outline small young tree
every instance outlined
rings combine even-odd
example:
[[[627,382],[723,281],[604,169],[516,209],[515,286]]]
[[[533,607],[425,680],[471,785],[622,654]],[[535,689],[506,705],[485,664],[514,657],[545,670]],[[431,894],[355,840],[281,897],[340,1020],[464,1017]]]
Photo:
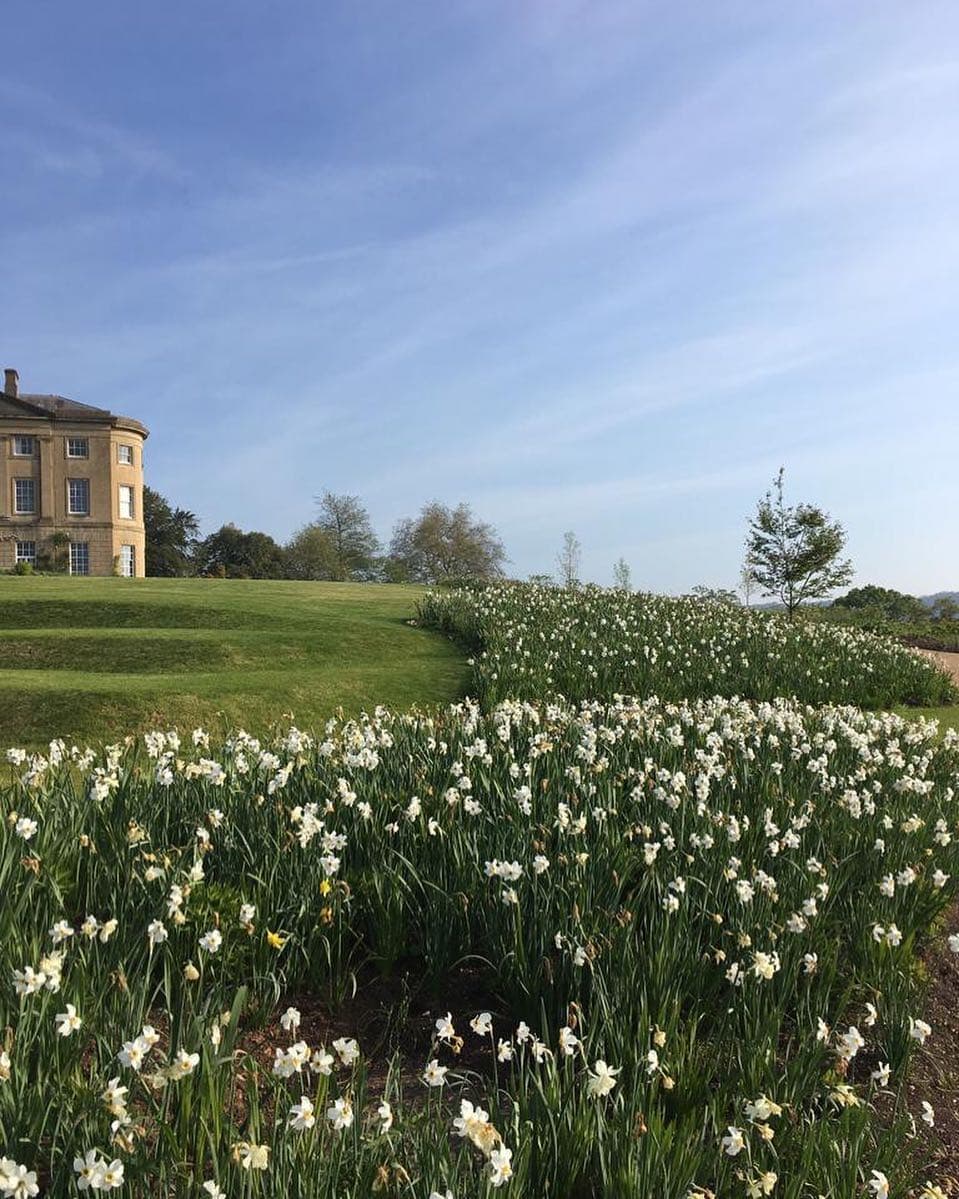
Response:
[[[787,507],[784,500],[784,468],[781,468],[772,488],[759,503],[747,535],[746,558],[752,578],[763,594],[779,598],[791,619],[802,603],[823,598],[835,589],[848,585],[853,573],[850,560],[839,559],[846,542],[845,530],[839,522],[832,521],[820,508],[807,504]]]
[[[69,534],[63,531],[59,531],[51,534],[46,541],[46,546],[42,553],[40,563],[41,569],[50,571],[54,573],[68,573],[70,562],[70,547],[71,539]]]
[[[613,570],[613,587],[626,591],[632,591],[631,578],[631,571],[629,565],[624,558],[620,557],[614,565]]]
[[[581,545],[573,531],[567,531],[564,535],[562,548],[557,556],[557,563],[561,585],[567,588],[575,588],[578,582],[581,558]]]

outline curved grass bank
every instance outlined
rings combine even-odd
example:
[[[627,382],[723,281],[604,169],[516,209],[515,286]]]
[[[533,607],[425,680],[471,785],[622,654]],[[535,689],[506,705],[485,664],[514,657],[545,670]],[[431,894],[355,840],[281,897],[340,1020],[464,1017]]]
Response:
[[[107,579],[6,577],[0,580],[0,740],[5,744],[39,745],[53,737],[99,742],[149,727],[241,726],[260,734],[288,712],[304,727],[319,725],[339,707],[352,714],[384,704],[397,708],[446,702],[461,693],[467,673],[462,657],[444,638],[408,624],[422,591],[416,587],[202,579]]]

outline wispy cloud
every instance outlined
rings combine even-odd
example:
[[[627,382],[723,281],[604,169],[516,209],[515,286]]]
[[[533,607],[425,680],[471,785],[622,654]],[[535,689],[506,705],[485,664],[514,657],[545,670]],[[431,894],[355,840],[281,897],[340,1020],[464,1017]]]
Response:
[[[85,117],[47,92],[8,77],[0,80],[0,107],[5,117],[0,138],[0,145],[7,151],[18,151],[21,162],[24,156],[37,167],[54,173],[75,174],[85,178],[104,178],[119,170],[181,183],[187,173],[170,152],[157,146],[152,140],[135,134],[121,124]],[[30,134],[22,131],[28,126]]]
[[[230,518],[285,534],[309,515],[311,496],[325,484],[366,495],[382,528],[433,494],[467,499],[501,526],[518,572],[550,564],[541,547],[569,525],[581,532],[591,573],[604,578],[612,546],[696,545],[695,562],[664,553],[660,584],[676,590],[711,576],[731,582],[742,514],[782,460],[841,513],[863,503],[856,479],[885,464],[875,503],[907,498],[930,475],[940,480],[941,511],[959,505],[959,482],[945,474],[941,444],[919,468],[924,436],[948,442],[956,374],[954,278],[959,267],[957,127],[959,64],[946,50],[959,18],[944,4],[908,14],[816,4],[813,17],[746,4],[720,12],[699,6],[533,0],[529,2],[417,7],[400,42],[349,13],[326,30],[327,10],[281,36],[266,18],[242,13],[230,53],[210,39],[200,72],[179,78],[174,119],[116,102],[137,81],[117,78],[74,104],[70,86],[0,82],[1,146],[28,164],[24,204],[0,196],[0,256],[21,282],[8,352],[39,385],[126,406],[150,422],[153,481],[200,511],[209,526]],[[959,560],[959,531],[936,517],[902,559],[926,588],[937,557]],[[883,535],[863,522],[855,551],[866,564],[880,560]],[[180,60],[181,47],[157,37],[154,85]],[[286,68],[263,84],[272,51]],[[923,411],[921,423],[903,420],[904,405]]]

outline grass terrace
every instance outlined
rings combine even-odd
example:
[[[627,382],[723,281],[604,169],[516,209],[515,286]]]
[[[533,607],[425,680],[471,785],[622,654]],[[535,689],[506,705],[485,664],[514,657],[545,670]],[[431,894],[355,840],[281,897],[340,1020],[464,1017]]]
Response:
[[[200,579],[153,580],[6,577],[0,580],[0,742],[41,746],[53,736],[84,742],[106,742],[155,725],[218,728],[243,727],[262,734],[287,713],[307,727],[321,725],[338,706],[354,714],[382,703],[397,708],[448,701],[461,694],[467,677],[461,654],[443,639],[408,624],[422,590],[414,587]]]

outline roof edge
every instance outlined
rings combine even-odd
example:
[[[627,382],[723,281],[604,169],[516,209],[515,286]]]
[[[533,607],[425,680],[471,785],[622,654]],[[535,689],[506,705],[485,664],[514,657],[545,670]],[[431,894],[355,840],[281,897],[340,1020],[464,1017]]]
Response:
[[[136,419],[59,396],[38,396],[30,394],[14,396],[3,392],[0,399],[22,411],[16,416],[6,414],[0,415],[0,420],[41,421],[45,423],[65,425],[76,424],[96,424],[125,429],[136,432],[145,438],[149,435],[148,429]],[[56,405],[48,405],[38,401],[44,400],[56,401]]]
[[[133,418],[122,416],[114,416],[111,423],[115,427],[137,432],[145,439],[149,437],[149,431],[145,425]]]

